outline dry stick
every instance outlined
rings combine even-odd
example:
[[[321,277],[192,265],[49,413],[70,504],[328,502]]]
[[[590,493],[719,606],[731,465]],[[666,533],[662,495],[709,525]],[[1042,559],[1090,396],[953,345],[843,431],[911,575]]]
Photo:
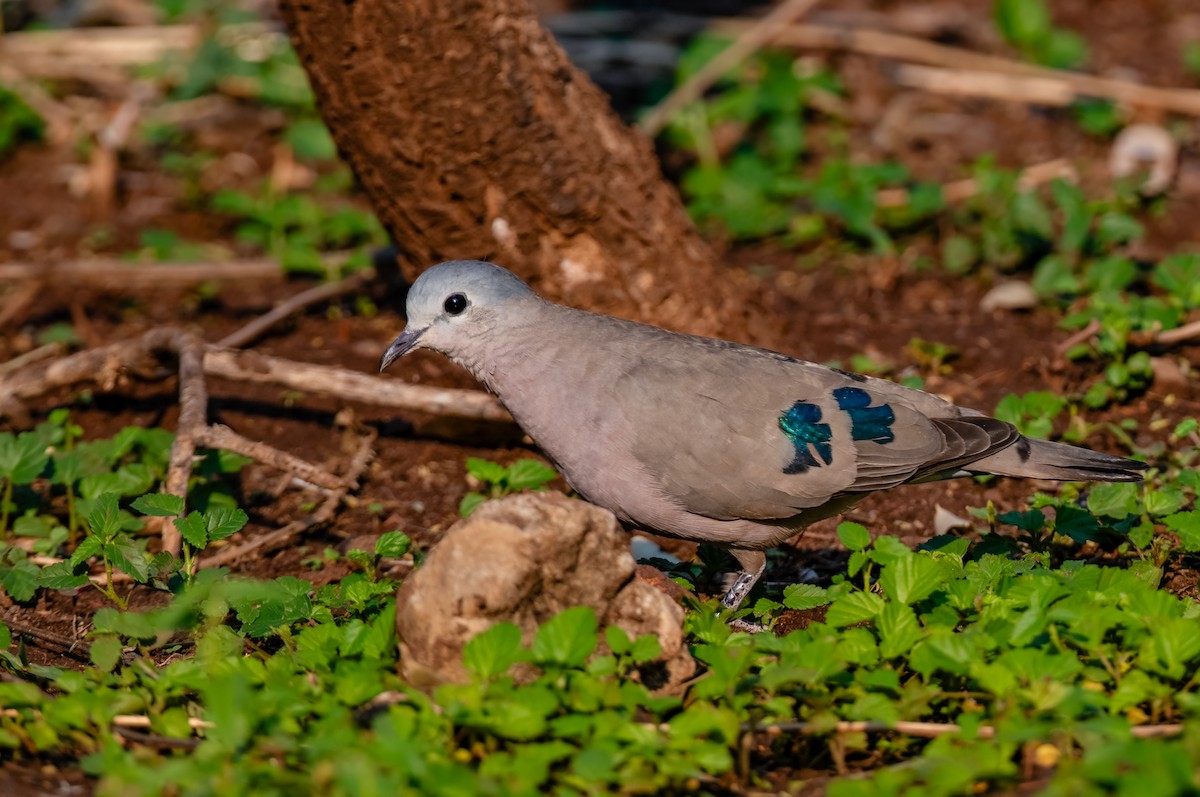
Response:
[[[114,259],[97,258],[45,263],[15,262],[0,265],[0,281],[47,280],[64,280],[75,286],[109,285],[124,288],[132,286],[160,286],[164,284],[192,284],[212,280],[249,279],[264,279],[281,280],[285,276],[277,260],[257,259],[217,263],[132,263]]]
[[[26,352],[0,364],[0,375],[17,371],[30,365],[62,355],[66,349],[65,344],[58,342],[52,342]]]
[[[1021,172],[1018,179],[1018,185],[1023,189],[1030,189],[1059,178],[1074,180],[1077,176],[1074,168],[1068,159],[1059,158],[1029,167]],[[948,183],[942,185],[942,194],[945,201],[949,202],[962,201],[979,194],[979,185],[973,177]],[[909,203],[910,195],[906,188],[881,189],[876,194],[876,204],[881,207],[902,207]]]
[[[338,281],[320,284],[297,294],[218,342],[216,346],[228,348],[239,348],[253,341],[273,326],[294,313],[311,305],[357,291],[372,281],[375,277],[374,269],[363,269]]]
[[[1169,345],[1190,341],[1200,337],[1200,319],[1173,329],[1160,331],[1154,335],[1153,341],[1158,344]]]
[[[204,347],[203,372],[210,377],[256,384],[267,384],[376,406],[421,412],[440,416],[512,424],[513,420],[494,397],[482,391],[421,386],[344,369],[299,362],[245,351],[234,351]],[[38,397],[56,389],[86,383],[96,383],[103,391],[111,391],[123,373],[141,370],[148,371],[153,362],[149,355],[147,341],[153,335],[161,335],[163,330],[152,330],[142,337],[76,353],[48,363],[39,363],[13,373],[0,383],[0,418],[24,401]]]
[[[343,477],[344,486],[328,496],[312,515],[297,520],[272,532],[249,539],[244,542],[226,547],[200,560],[199,567],[217,567],[236,561],[251,553],[264,553],[287,544],[294,537],[317,525],[330,521],[351,487],[356,486],[374,455],[373,444],[377,435],[373,432],[363,435],[361,442]]]
[[[319,467],[267,444],[249,439],[220,424],[212,424],[202,429],[195,435],[196,443],[209,448],[226,450],[252,458],[263,464],[285,471],[290,471],[294,476],[307,483],[328,490],[344,489],[349,486],[344,478],[338,477]]]
[[[56,648],[60,648],[62,653],[70,657],[83,661],[89,661],[88,654],[89,646],[86,641],[69,638],[24,622],[9,616],[4,616],[3,621],[11,630],[21,635],[30,637],[40,642],[48,643]],[[82,653],[76,652],[82,648]]]
[[[792,722],[777,723],[756,727],[756,731],[769,734],[793,733],[806,734],[898,732],[915,737],[930,738],[959,732],[963,729],[958,724],[906,721],[889,722],[875,721],[842,721],[831,727],[826,723]],[[1131,726],[1130,731],[1134,737],[1147,738],[1180,734],[1184,728],[1181,724]],[[979,738],[987,739],[995,737],[995,728],[991,726],[979,726],[975,731]],[[747,726],[743,726],[743,732],[751,729]]]
[[[198,437],[206,424],[207,392],[203,369],[204,343],[195,337],[177,330],[166,330],[158,336],[153,331],[145,337],[151,348],[170,348],[178,354],[179,391],[181,408],[174,442],[171,449],[164,487],[165,492],[186,500],[188,483],[192,469]],[[174,556],[180,555],[183,537],[173,523],[161,522],[162,548]],[[155,347],[156,339],[161,337],[161,346]]]
[[[11,33],[0,38],[0,59],[27,74],[40,77],[59,77],[76,73],[85,79],[100,66],[123,67],[153,62],[170,50],[189,50],[200,40],[201,32],[197,25],[96,27],[53,31],[35,31]]]
[[[957,70],[968,70],[1045,78],[1069,86],[1076,95],[1109,99],[1130,104],[1200,116],[1200,90],[1154,87],[1123,80],[1052,69],[1001,57],[977,53],[912,37],[872,30],[816,25],[790,25],[779,31],[774,40],[778,44],[801,49],[839,50],[903,61],[917,62]],[[715,30],[737,35],[753,25],[742,20],[718,20],[714,26]]]
[[[932,93],[1010,101],[1046,106],[1064,107],[1074,103],[1077,94],[1072,87],[1062,81],[1038,76],[1026,76],[912,65],[905,64],[897,67],[893,77],[897,84]]]
[[[736,66],[817,4],[818,0],[784,0],[769,14],[746,28],[740,37],[682,84],[674,89],[662,102],[648,112],[641,120],[640,127],[649,137],[654,137],[680,109],[697,99],[718,79]]]
[[[288,360],[250,352],[209,348],[204,359],[205,372],[211,377],[258,384],[268,384],[304,392],[360,402],[376,406],[417,411],[440,416],[513,424],[512,418],[496,399],[483,391],[420,386],[344,369]],[[4,396],[0,392],[0,406]]]

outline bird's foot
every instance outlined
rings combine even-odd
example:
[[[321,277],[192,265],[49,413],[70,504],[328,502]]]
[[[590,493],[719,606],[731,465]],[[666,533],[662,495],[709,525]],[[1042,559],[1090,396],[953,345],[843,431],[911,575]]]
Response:
[[[724,607],[731,610],[737,609],[758,579],[758,573],[742,572],[734,583],[723,597],[721,601]]]
[[[765,632],[769,629],[766,625],[748,620],[744,618],[734,618],[727,623],[732,630],[752,634],[756,634]]]

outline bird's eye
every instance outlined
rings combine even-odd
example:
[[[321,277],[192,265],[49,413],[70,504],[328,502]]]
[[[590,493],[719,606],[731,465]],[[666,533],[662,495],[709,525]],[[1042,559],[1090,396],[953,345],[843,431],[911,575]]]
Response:
[[[451,315],[456,315],[460,314],[466,309],[468,302],[464,294],[459,293],[455,293],[446,298],[444,305],[445,312]]]

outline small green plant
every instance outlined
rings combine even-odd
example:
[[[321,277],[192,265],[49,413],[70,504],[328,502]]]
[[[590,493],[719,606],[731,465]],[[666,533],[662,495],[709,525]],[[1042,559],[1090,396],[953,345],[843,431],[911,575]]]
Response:
[[[0,86],[0,160],[10,154],[22,143],[43,140],[46,125],[41,117],[22,100],[20,96],[4,86]]]
[[[1050,437],[1054,421],[1068,405],[1067,400],[1053,393],[1046,391],[1033,391],[1020,396],[1013,394],[1006,395],[997,405],[994,417],[1012,424],[1023,434],[1030,437],[1046,439]]]
[[[285,271],[328,276],[330,271],[322,256],[323,252],[359,247],[359,251],[342,265],[343,270],[370,265],[365,247],[377,247],[386,242],[386,236],[375,216],[342,203],[330,210],[311,196],[292,194],[278,195],[265,183],[258,195],[233,190],[219,191],[212,199],[212,208],[233,218],[237,222],[236,236],[240,242],[251,245],[279,259]]]
[[[196,552],[203,550],[211,543],[226,539],[242,529],[248,521],[248,515],[238,507],[215,507],[205,511],[193,511],[185,515],[185,501],[178,496],[166,494],[146,494],[132,502],[132,507],[147,516],[172,518],[172,523],[182,536],[182,573],[185,580],[190,580],[194,572],[194,557]]]
[[[87,517],[88,533],[72,553],[70,559],[44,568],[39,577],[39,585],[51,589],[77,588],[91,583],[110,600],[122,609],[127,608],[127,601],[115,589],[113,575],[117,570],[140,584],[147,583],[151,574],[151,564],[143,548],[138,545],[128,532],[139,525],[127,513],[120,509],[117,495],[107,491],[96,498]],[[88,561],[93,557],[99,557],[103,564],[105,578],[101,581],[91,581],[87,573]]]
[[[1076,33],[1054,27],[1046,0],[995,0],[994,13],[997,26],[1007,42],[1031,60],[1043,65],[1060,69],[1069,69],[1081,65],[1087,58],[1087,48],[1083,39]]]
[[[1194,40],[1184,43],[1181,56],[1183,63],[1189,72],[1196,78],[1200,78],[1200,40]]]
[[[459,507],[460,514],[465,517],[486,500],[520,492],[526,490],[543,490],[546,484],[557,476],[556,470],[537,460],[522,459],[506,467],[490,461],[477,458],[467,458],[466,465],[468,474],[484,484],[486,492],[468,492],[461,501]]]
[[[14,491],[16,487],[33,483],[42,473],[49,460],[45,445],[36,434],[27,432],[16,435],[8,432],[0,432],[0,531],[7,540],[10,533],[9,523],[10,515],[17,507],[14,501]]]

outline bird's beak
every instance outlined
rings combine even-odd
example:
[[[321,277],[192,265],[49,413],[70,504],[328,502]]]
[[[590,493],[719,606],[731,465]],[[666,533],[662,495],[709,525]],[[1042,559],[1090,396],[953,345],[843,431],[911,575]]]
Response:
[[[404,330],[388,348],[384,353],[380,362],[380,372],[384,370],[395,361],[413,349],[417,344],[421,336],[427,328],[414,329],[410,328]]]

